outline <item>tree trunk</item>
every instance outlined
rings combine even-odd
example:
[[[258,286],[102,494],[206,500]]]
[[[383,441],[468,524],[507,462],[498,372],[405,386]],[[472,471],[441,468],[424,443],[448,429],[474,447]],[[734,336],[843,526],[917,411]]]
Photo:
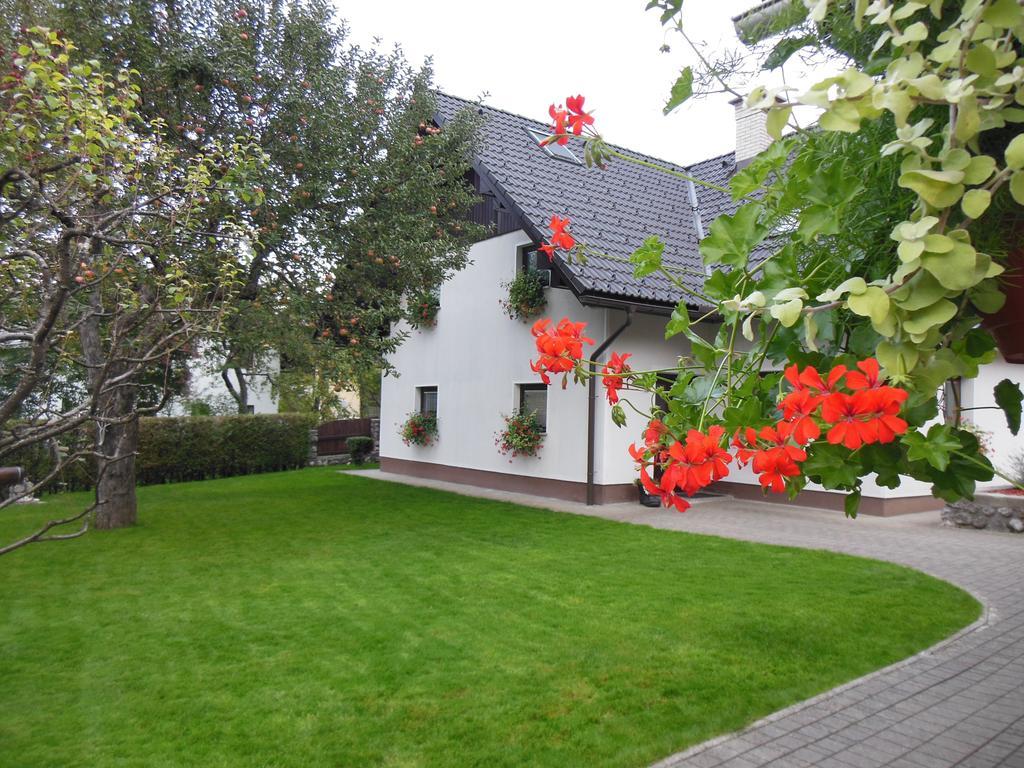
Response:
[[[237,382],[237,389],[231,380],[229,370],[226,368],[221,371],[222,378],[231,396],[235,400],[237,407],[237,412],[243,415],[249,413],[248,404],[248,387],[243,370],[237,366],[230,369],[235,375]]]
[[[99,478],[96,490],[97,507],[94,524],[97,529],[111,529],[131,526],[136,523],[137,511],[135,480],[135,458],[138,447],[139,418],[135,412],[134,393],[129,390],[119,391],[111,397],[104,415],[112,418],[129,417],[127,422],[109,423],[98,427],[97,447],[99,453],[104,457],[99,459]]]
[[[103,366],[107,354],[101,333],[99,294],[94,292],[92,299],[92,314],[82,323],[80,334],[84,356],[89,366],[88,384],[95,401],[96,422],[94,448],[98,478],[96,493],[97,510],[94,521],[95,528],[104,529],[127,527],[136,524],[137,506],[135,487],[135,456],[138,446],[137,392],[131,381],[125,381],[120,386],[110,387],[108,381],[126,370],[123,364],[111,363],[105,370]]]

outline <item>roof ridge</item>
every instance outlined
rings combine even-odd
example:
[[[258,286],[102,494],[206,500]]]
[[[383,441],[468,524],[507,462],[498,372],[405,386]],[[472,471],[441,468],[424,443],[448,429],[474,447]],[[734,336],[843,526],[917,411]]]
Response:
[[[608,143],[608,146],[646,160],[667,165],[676,170],[681,170],[688,173],[695,166],[723,159],[731,155],[735,156],[735,151],[724,153],[697,161],[689,165],[683,165],[620,145]],[[476,106],[494,112],[498,112],[542,127],[545,131],[550,130],[550,126],[544,122],[501,108],[466,99],[435,88],[434,93],[463,103],[469,106]]]

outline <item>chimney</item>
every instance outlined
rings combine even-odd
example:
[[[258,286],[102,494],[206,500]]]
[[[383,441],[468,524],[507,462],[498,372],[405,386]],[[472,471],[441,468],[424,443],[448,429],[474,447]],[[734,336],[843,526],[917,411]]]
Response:
[[[756,108],[749,108],[744,104],[744,99],[737,98],[729,102],[734,106],[735,112],[736,145],[735,158],[737,169],[746,166],[757,155],[768,147],[773,141],[766,128],[766,114],[763,110]]]

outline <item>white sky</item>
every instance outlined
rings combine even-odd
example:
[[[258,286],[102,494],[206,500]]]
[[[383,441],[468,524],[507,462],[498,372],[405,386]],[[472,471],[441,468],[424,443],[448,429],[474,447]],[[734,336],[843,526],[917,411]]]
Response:
[[[584,95],[605,140],[684,165],[734,149],[733,109],[724,94],[689,102],[667,118],[661,110],[681,67],[693,62],[693,55],[677,33],[662,30],[656,11],[644,12],[646,0],[578,0],[564,3],[551,0],[431,0],[427,2],[384,2],[380,0],[335,0],[340,16],[350,23],[353,42],[371,46],[376,36],[386,48],[398,42],[409,60],[417,64],[432,55],[437,86],[448,93],[472,100],[487,92],[486,104],[546,122],[548,105],[578,93]],[[738,46],[730,18],[756,4],[759,0],[689,0],[684,6],[687,34],[716,48]],[[790,84],[807,81],[803,73],[786,71]],[[781,80],[778,71],[758,82],[777,84]],[[658,51],[664,42],[673,48],[668,54]]]

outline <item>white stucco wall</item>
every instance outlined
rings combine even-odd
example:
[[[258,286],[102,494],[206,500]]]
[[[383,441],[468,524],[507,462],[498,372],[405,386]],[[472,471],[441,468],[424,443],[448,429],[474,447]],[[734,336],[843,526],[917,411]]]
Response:
[[[508,292],[501,284],[515,277],[518,248],[531,242],[521,230],[475,244],[470,251],[471,264],[442,286],[437,324],[432,328],[414,331],[390,359],[401,376],[385,376],[382,382],[380,456],[483,470],[578,482],[586,481],[586,390],[572,383],[563,391],[558,378],[548,390],[546,438],[539,457],[510,459],[497,452],[494,435],[503,427],[502,415],[511,413],[517,406],[516,384],[539,382],[528,362],[537,356],[529,325],[506,317],[498,303]],[[433,446],[405,446],[397,432],[408,414],[417,408],[417,387],[438,386],[439,439]],[[584,309],[569,290],[548,288],[548,306],[544,316],[588,322],[588,331],[604,328],[604,310]]]
[[[1007,363],[1000,356],[996,361],[983,367],[976,379],[964,382],[962,393],[963,406],[978,409],[965,411],[963,419],[971,421],[983,434],[988,448],[988,457],[997,468],[1005,471],[1009,469],[1011,460],[1015,455],[1024,455],[1024,430],[1014,437],[1009,430],[1003,411],[996,407],[993,390],[1002,379],[1009,379],[1024,387],[1024,365]],[[997,477],[993,482],[984,484],[984,488],[1006,486],[1007,482]]]

